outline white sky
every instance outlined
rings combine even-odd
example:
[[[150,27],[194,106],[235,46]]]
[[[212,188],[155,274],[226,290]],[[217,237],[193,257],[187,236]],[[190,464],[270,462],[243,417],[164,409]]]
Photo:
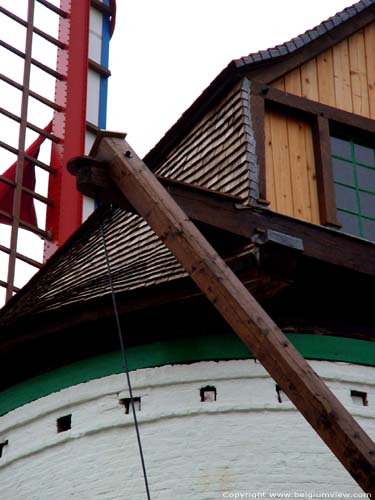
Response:
[[[351,0],[266,0],[262,1],[246,0],[117,0],[117,23],[110,50],[110,67],[111,71],[107,129],[128,132],[127,139],[140,156],[144,156],[209,84],[231,60],[280,44],[319,24],[324,20],[352,4]]]

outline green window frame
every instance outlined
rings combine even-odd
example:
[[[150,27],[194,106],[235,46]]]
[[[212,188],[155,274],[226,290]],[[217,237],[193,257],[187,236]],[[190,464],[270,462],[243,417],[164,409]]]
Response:
[[[375,242],[375,147],[360,142],[352,138],[331,134],[330,138],[334,188],[335,189],[337,217],[343,232]]]

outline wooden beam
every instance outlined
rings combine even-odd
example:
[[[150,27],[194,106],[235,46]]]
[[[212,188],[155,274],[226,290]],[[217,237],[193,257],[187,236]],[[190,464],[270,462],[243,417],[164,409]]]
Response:
[[[337,218],[336,199],[334,184],[330,143],[330,136],[328,119],[318,115],[312,126],[314,150],[314,154],[315,158],[320,217],[322,224],[340,228],[341,226]]]
[[[336,398],[239,280],[205,239],[196,227],[126,142],[120,134],[105,133],[98,137],[91,152],[97,159],[109,162],[110,176],[127,199],[134,206],[164,243],[174,254],[192,278],[254,355],[262,364],[365,492],[375,494],[375,445],[349,413]]]
[[[259,93],[253,93],[250,98],[252,124],[256,146],[256,152],[259,168],[259,176],[258,180],[259,188],[259,202],[270,204],[267,201],[266,178],[265,141],[265,104],[263,96],[259,95]]]
[[[256,238],[259,231],[273,230],[301,240],[304,248],[303,255],[327,263],[339,266],[375,277],[375,244],[340,232],[265,209],[244,207],[240,198],[158,176],[159,180],[178,204],[187,214],[192,219],[248,239]],[[68,167],[77,177],[78,188],[83,194],[94,197],[103,202],[112,202],[126,210],[137,213],[135,209],[123,195],[114,182],[109,179],[107,162],[99,162],[90,157],[74,158],[69,162]]]
[[[350,128],[351,130],[356,129],[359,134],[365,134],[370,138],[374,139],[375,129],[375,120],[346,111],[302,97],[282,91],[281,90],[254,82],[253,86],[254,92],[263,97],[268,104],[285,112],[287,112],[301,118],[310,120],[315,116],[319,115],[326,118],[336,126],[341,127],[344,125]]]

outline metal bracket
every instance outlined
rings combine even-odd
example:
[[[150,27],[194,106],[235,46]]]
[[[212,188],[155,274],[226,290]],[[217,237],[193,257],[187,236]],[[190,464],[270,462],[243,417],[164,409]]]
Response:
[[[304,250],[303,240],[284,233],[269,229],[258,229],[256,233],[252,238],[252,240],[255,244],[260,245],[270,242],[285,246],[295,250],[302,251]]]

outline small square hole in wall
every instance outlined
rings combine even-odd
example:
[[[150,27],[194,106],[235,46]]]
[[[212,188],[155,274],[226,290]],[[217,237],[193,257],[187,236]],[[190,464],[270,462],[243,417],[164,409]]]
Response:
[[[3,450],[6,445],[8,445],[8,440],[1,442],[0,443],[0,459],[3,455]]]
[[[217,392],[215,387],[213,386],[205,386],[200,389],[200,394],[201,402],[212,402],[216,401],[217,397]]]
[[[280,387],[279,385],[274,386],[276,387],[277,398],[279,403],[283,403],[284,402],[289,401],[289,399],[286,394]]]
[[[362,391],[352,390],[351,389],[351,394],[352,402],[357,405],[362,406],[368,406],[368,400],[367,393]]]
[[[72,415],[70,414],[58,418],[56,422],[57,428],[57,432],[59,433],[64,432],[71,429],[71,419]]]
[[[123,405],[125,409],[125,414],[129,414],[132,411],[131,398],[124,398],[119,401],[121,405]],[[135,411],[140,411],[141,409],[141,398],[139,397],[133,397],[133,400]]]

